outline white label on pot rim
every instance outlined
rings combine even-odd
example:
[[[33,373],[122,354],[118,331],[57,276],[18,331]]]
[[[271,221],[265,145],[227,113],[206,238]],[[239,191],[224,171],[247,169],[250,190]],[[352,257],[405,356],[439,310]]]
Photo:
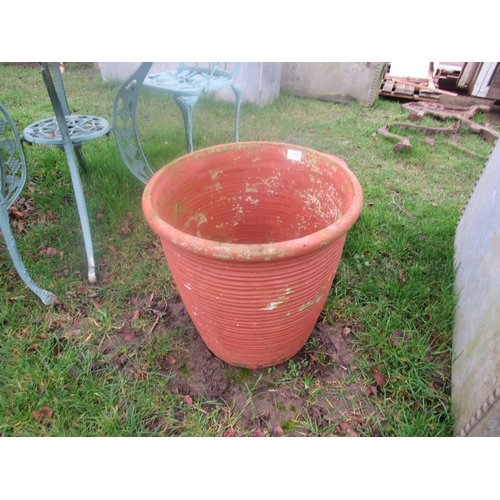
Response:
[[[287,159],[298,161],[301,161],[302,156],[302,152],[300,151],[288,149],[287,154]]]

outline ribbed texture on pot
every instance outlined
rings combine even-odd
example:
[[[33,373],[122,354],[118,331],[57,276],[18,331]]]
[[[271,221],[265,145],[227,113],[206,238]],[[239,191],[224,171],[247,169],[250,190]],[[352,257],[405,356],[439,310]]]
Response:
[[[244,262],[228,264],[225,260],[213,260],[194,253],[179,253],[177,247],[163,240],[162,242],[169,266],[183,301],[198,331],[209,349],[219,358],[231,364],[253,368],[270,366],[285,362],[296,354],[307,341],[322,310],[332,284],[341,255],[345,237],[344,235],[328,247],[314,251],[296,258],[290,258],[275,262]]]
[[[285,362],[298,352],[310,335],[325,303],[340,259],[347,231],[360,214],[362,202],[362,192],[358,181],[342,160],[304,148],[277,143],[236,143],[201,150],[177,159],[156,173],[145,188],[143,199],[143,209],[149,224],[160,236],[169,267],[186,308],[208,348],[221,359],[231,364],[253,368],[269,366]]]

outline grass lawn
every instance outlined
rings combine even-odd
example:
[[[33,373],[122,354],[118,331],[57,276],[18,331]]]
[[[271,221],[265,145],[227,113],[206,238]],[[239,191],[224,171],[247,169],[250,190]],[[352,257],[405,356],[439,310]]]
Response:
[[[453,436],[453,414],[450,401],[454,296],[453,240],[457,222],[492,145],[463,127],[459,144],[481,156],[452,147],[436,136],[436,146],[415,139],[412,152],[393,152],[394,141],[377,134],[379,128],[408,118],[398,102],[378,99],[372,109],[283,95],[262,108],[244,102],[241,109],[240,141],[273,141],[300,145],[343,158],[358,178],[365,194],[362,215],[349,232],[337,275],[314,335],[298,355],[284,365],[263,370],[238,369],[209,358],[183,311],[158,239],[146,223],[141,210],[142,185],[126,169],[112,134],[82,146],[90,172],[83,179],[99,277],[97,285],[88,284],[83,240],[64,151],[51,147],[26,145],[28,180],[16,207],[25,216],[12,220],[17,244],[26,265],[36,283],[57,295],[60,305],[45,307],[18,277],[2,239],[0,239],[0,436],[220,436],[224,435],[355,436]],[[143,91],[139,101],[138,116],[144,152],[155,170],[186,152],[182,115],[171,98]],[[7,107],[20,131],[32,122],[54,114],[38,67],[0,64],[1,102]],[[100,115],[111,121],[112,103],[119,83],[103,83],[99,71],[90,64],[68,64],[64,79],[71,112]],[[194,110],[194,144],[197,149],[233,141],[234,105],[203,97]],[[215,374],[205,379],[192,361],[195,353],[205,358]],[[207,389],[216,376],[221,389],[212,393]],[[430,116],[422,123],[439,126]],[[48,257],[47,248],[58,250]]]

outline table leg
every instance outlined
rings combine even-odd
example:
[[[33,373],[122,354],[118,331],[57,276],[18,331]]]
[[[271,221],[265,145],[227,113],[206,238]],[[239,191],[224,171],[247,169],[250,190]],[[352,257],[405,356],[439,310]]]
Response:
[[[88,267],[88,279],[91,284],[96,282],[96,274],[91,234],[84,194],[78,168],[76,157],[67,126],[61,103],[55,89],[49,69],[48,65],[46,64],[41,67],[42,73],[54,110],[64,144],[64,148],[68,162],[70,172],[78,209],[81,226],[83,234],[87,257]]]

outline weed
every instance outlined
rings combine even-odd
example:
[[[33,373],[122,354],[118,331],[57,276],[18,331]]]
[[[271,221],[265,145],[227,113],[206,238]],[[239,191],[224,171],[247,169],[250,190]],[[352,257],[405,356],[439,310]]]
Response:
[[[302,370],[306,368],[309,363],[306,359],[298,361],[293,358],[288,361],[287,367],[282,376],[286,379],[293,379],[300,378]]]
[[[231,380],[237,384],[240,385],[254,377],[253,376],[253,371],[247,368],[242,367],[238,368],[231,368],[226,371],[225,375],[228,380]]]
[[[299,427],[300,423],[294,420],[288,420],[281,425],[283,431],[287,431],[291,432],[295,431],[296,428]]]

